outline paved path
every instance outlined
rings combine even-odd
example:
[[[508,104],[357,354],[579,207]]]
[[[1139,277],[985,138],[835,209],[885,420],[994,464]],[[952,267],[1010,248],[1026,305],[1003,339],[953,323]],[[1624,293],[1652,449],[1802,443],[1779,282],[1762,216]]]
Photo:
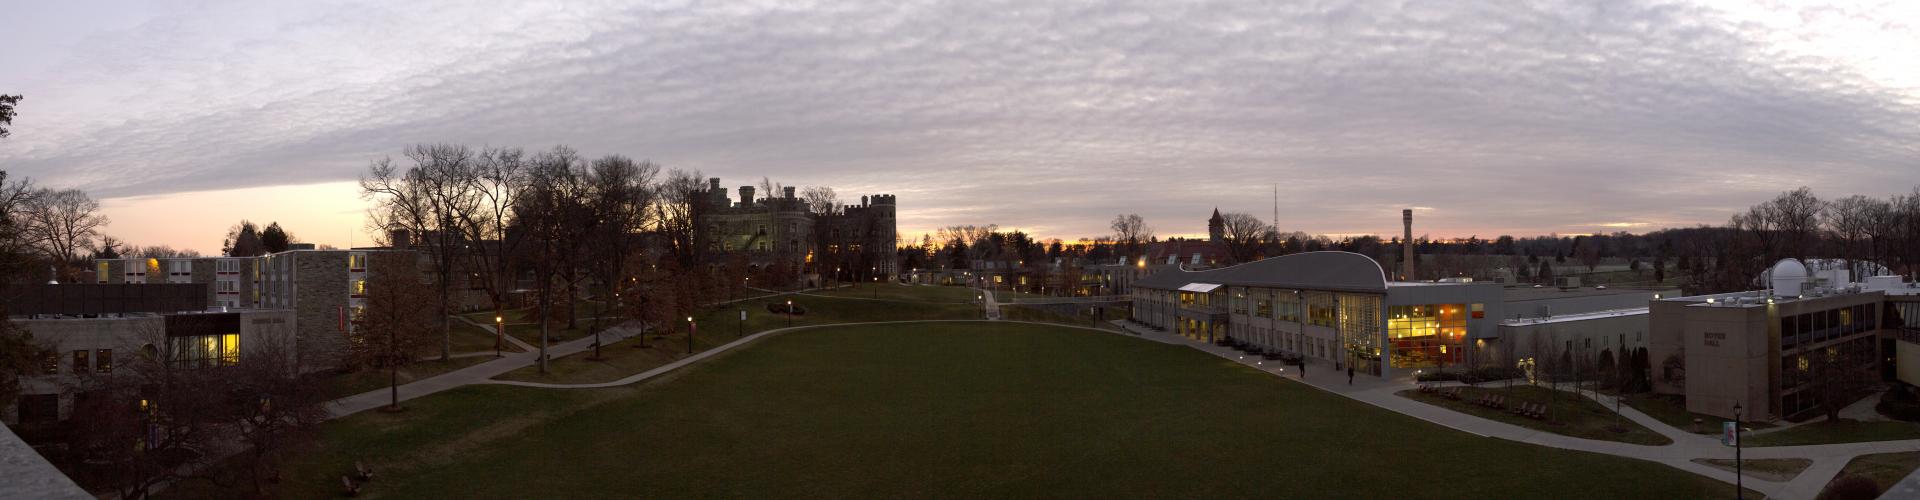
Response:
[[[1294,368],[1268,364],[1229,348],[1140,327],[1121,319],[1112,323],[1144,339],[1190,347],[1343,396],[1471,434],[1564,449],[1587,451],[1657,462],[1732,484],[1736,478],[1732,472],[1691,462],[1695,458],[1733,458],[1734,450],[1719,444],[1717,436],[1693,434],[1668,425],[1622,404],[1619,414],[1675,441],[1660,447],[1570,437],[1502,423],[1422,403],[1394,394],[1417,386],[1410,380],[1367,377],[1349,384],[1343,374],[1322,363],[1310,363],[1304,379]],[[1744,486],[1774,498],[1813,498],[1853,457],[1863,454],[1920,450],[1920,439],[1806,446],[1750,447],[1743,451],[1744,459],[1805,458],[1815,462],[1791,481],[1778,482],[1746,477]],[[1920,489],[1920,478],[1910,476],[1904,483]],[[1589,396],[1612,408],[1611,397]]]
[[[496,360],[486,362],[398,386],[399,401],[405,401],[470,384],[480,383],[492,378],[537,363],[539,354],[536,348],[525,352],[507,354]],[[364,411],[386,406],[392,401],[391,388],[383,388],[338,399],[327,403],[330,418],[338,418]],[[592,335],[583,338],[548,346],[548,352],[551,357],[561,357],[590,349],[595,340]],[[601,337],[609,343],[628,338],[638,334],[639,328],[622,325],[602,332]]]
[[[985,319],[997,321],[1003,318],[1001,313],[1000,306],[995,297],[992,290],[984,289],[978,289],[983,301],[983,306]]]

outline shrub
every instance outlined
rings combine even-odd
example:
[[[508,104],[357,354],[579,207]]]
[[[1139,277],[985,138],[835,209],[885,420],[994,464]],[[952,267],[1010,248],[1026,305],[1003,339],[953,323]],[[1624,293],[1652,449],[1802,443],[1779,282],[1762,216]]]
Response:
[[[1881,492],[1879,486],[1872,480],[1864,476],[1848,474],[1840,476],[1829,483],[1817,497],[1821,500],[1871,500],[1877,498]]]
[[[1874,408],[1883,415],[1897,420],[1908,421],[1920,421],[1920,403],[1904,384],[1899,384],[1888,390],[1882,397],[1880,403]]]
[[[779,302],[766,303],[766,309],[770,312],[783,315],[789,314],[788,308],[788,304]],[[796,303],[791,306],[791,314],[796,315],[804,315],[807,309]]]
[[[1427,382],[1450,381],[1460,380],[1459,373],[1436,370],[1434,371],[1428,371],[1420,373],[1415,379],[1420,382]]]

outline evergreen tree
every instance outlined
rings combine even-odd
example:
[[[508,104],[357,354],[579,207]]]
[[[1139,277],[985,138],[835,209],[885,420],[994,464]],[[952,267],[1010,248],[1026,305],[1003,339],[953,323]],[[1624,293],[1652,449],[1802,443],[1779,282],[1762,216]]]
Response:
[[[294,238],[280,227],[276,222],[272,222],[260,233],[260,241],[263,248],[266,253],[274,253],[283,252],[289,249],[290,245],[294,242]]]

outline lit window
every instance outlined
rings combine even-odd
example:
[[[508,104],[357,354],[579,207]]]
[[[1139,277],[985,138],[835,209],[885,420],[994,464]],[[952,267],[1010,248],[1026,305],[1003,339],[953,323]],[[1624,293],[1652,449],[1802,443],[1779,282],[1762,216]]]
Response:
[[[113,353],[112,349],[100,349],[95,351],[95,365],[96,373],[105,374],[111,373],[113,369]]]
[[[349,265],[350,271],[363,271],[366,267],[366,255],[359,253],[349,254]]]
[[[103,284],[108,282],[109,270],[110,266],[108,262],[98,262],[96,274],[97,283]]]
[[[366,295],[366,280],[362,279],[352,281],[351,295],[358,297]]]

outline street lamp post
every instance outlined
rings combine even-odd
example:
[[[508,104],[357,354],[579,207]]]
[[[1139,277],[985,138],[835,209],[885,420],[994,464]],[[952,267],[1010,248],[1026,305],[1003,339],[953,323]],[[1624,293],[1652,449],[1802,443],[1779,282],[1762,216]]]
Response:
[[[740,313],[736,331],[736,338],[743,336],[744,326],[744,321],[746,318],[746,311],[743,307],[739,312]]]
[[[1736,450],[1736,499],[1744,500],[1743,471],[1741,456],[1741,451],[1742,445],[1740,437],[1741,429],[1741,415],[1742,407],[1737,401],[1733,407],[1735,422],[1732,436]]]
[[[694,351],[694,339],[697,328],[697,324],[695,322],[693,317],[689,316],[687,320],[689,324],[689,333],[688,354],[692,354]]]
[[[793,309],[793,304],[792,300],[786,300],[786,307],[787,327],[792,327]]]
[[[504,337],[504,328],[503,317],[499,315],[496,315],[496,343],[495,347],[496,353],[496,357],[502,357],[502,345]]]

